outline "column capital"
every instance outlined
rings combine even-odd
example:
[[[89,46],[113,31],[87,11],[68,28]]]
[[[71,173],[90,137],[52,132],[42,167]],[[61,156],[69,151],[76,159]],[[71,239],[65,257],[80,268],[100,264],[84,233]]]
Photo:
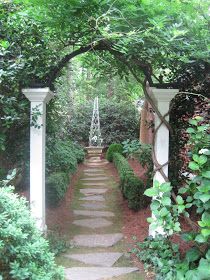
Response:
[[[28,101],[35,102],[43,102],[47,103],[54,97],[54,93],[47,87],[45,88],[27,88],[22,90],[22,93],[30,100]]]
[[[179,89],[164,89],[151,87],[150,90],[150,94],[152,98],[155,102],[166,102],[170,103],[170,102],[175,96],[179,91]]]

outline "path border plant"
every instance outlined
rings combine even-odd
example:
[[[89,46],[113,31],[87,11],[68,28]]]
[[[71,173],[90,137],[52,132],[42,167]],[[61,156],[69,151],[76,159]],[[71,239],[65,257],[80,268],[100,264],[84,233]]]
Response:
[[[120,188],[124,197],[128,200],[128,207],[136,211],[144,208],[148,205],[150,200],[149,199],[145,199],[144,195],[143,195],[146,188],[144,182],[139,178],[135,175],[133,170],[124,156],[118,153],[114,153],[113,156],[113,161],[119,173],[120,179]]]
[[[173,195],[172,187],[170,182],[166,182],[161,184],[155,181],[153,187],[146,190],[145,194],[149,197],[153,198],[151,206],[153,217],[148,219],[148,223],[152,223],[151,227],[154,230],[160,227],[164,230],[163,238],[165,243],[169,242],[171,236],[176,233],[181,234],[183,239],[192,243],[191,249],[187,250],[184,260],[181,260],[172,266],[172,255],[165,250],[166,257],[165,264],[167,268],[163,268],[163,257],[160,252],[158,255],[158,261],[152,261],[152,266],[156,268],[157,275],[155,279],[181,279],[186,280],[190,279],[201,280],[205,280],[210,278],[210,188],[210,146],[209,123],[206,124],[204,118],[196,116],[188,122],[192,125],[186,130],[189,134],[189,139],[188,143],[191,160],[188,165],[189,169],[194,175],[193,179],[189,180],[184,187],[180,188],[177,196]],[[192,230],[183,234],[181,229],[180,220],[180,215],[184,215],[191,223]],[[138,254],[140,258],[151,264],[151,260],[143,257],[144,253],[147,254],[147,248],[151,249],[157,240],[157,237],[151,240],[150,245],[142,245],[139,247],[144,247],[144,251]],[[196,212],[197,223],[190,219],[193,208]],[[171,242],[171,249],[174,246]]]

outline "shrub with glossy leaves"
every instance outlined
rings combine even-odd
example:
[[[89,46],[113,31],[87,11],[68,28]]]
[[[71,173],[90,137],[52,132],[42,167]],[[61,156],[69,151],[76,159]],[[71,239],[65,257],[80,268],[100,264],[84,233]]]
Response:
[[[71,173],[71,174],[75,172],[77,168],[77,163],[83,162],[85,154],[83,149],[78,145],[69,140],[53,139],[48,139],[47,148],[47,170],[50,172],[55,172],[59,171],[67,172]]]
[[[123,150],[123,146],[122,145],[117,143],[114,143],[110,145],[106,153],[106,159],[110,162],[114,161],[113,160],[113,154],[116,153],[122,154]]]
[[[55,173],[51,173],[47,178],[46,183],[46,200],[49,206],[57,206],[59,202],[63,199],[67,190],[69,183],[69,177],[67,173],[63,172],[53,172]]]
[[[19,197],[13,193],[11,187],[0,187],[0,279],[9,280],[13,279],[18,280],[64,280],[63,268],[56,266],[54,259],[54,255],[50,252],[48,243],[42,236],[40,231],[36,228],[34,220],[32,219],[25,199]]]

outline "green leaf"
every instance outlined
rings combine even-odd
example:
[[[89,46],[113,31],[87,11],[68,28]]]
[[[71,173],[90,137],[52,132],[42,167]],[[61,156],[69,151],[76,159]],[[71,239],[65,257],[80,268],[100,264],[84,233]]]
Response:
[[[186,254],[186,258],[189,262],[193,262],[199,259],[200,257],[200,251],[196,248],[195,247],[190,249],[189,249]]]
[[[184,200],[183,199],[179,194],[176,198],[176,200],[179,205],[183,205],[184,204]]]
[[[160,202],[156,200],[153,200],[150,206],[151,210],[155,210],[159,208],[160,206]]]
[[[201,232],[204,237],[209,237],[210,235],[210,229],[202,229]]]
[[[193,241],[195,236],[196,235],[192,232],[187,232],[189,233],[183,233],[182,235],[182,239],[188,242],[191,241]]]
[[[191,170],[195,171],[193,170],[199,170],[199,165],[196,163],[192,161],[190,162],[189,162],[188,166]]]
[[[187,128],[186,132],[189,133],[194,133],[195,131],[195,129],[190,127],[191,128]]]
[[[202,155],[199,157],[199,161],[198,161],[200,165],[202,165],[206,163],[208,159],[206,155]]]
[[[192,126],[193,125],[197,126],[198,122],[194,119],[190,119],[189,122]]]
[[[165,206],[170,206],[171,204],[171,199],[168,197],[163,197],[162,200],[162,204]]]
[[[195,239],[196,242],[201,243],[205,243],[206,242],[206,238],[201,234],[198,234]]]
[[[210,179],[210,171],[204,171],[203,173],[202,171],[202,176],[206,178]]]
[[[202,215],[202,221],[206,226],[210,227],[210,213],[206,212],[205,211]]]
[[[158,190],[154,188],[150,188],[148,189],[144,192],[144,196],[145,195],[149,197],[157,196],[158,194]]]
[[[210,279],[210,263],[207,259],[201,258],[200,262],[199,263],[198,270],[200,277],[200,279]]]
[[[148,219],[147,217],[147,222],[150,223],[154,222],[154,219],[150,217]]]
[[[205,126],[198,126],[197,128],[199,132],[203,132],[207,130],[207,127]]]
[[[195,162],[199,162],[199,158],[200,158],[198,154],[193,154],[193,159]]]
[[[166,192],[170,192],[172,188],[171,183],[169,182],[165,182],[167,183],[162,183],[160,186],[160,191],[165,193]]]
[[[187,188],[183,187],[182,187],[177,191],[181,194],[183,194],[187,192],[189,190]]]
[[[210,200],[210,194],[206,193],[202,193],[204,194],[199,194],[199,199],[204,203],[205,203]]]
[[[206,258],[209,262],[210,260],[210,249],[209,249],[206,254]]]
[[[200,273],[196,270],[191,270],[187,271],[187,272],[185,276],[185,279],[188,280],[201,280],[199,274]]]
[[[163,207],[160,211],[160,216],[163,217],[167,216],[169,213],[168,209],[165,207]]]

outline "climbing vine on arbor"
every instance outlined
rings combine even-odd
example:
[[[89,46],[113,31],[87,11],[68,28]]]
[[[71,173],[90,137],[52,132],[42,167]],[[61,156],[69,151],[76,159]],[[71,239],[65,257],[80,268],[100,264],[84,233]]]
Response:
[[[197,116],[189,121],[191,126],[186,130],[189,134],[189,139],[188,143],[190,154],[189,170],[194,174],[193,179],[187,181],[186,185],[179,189],[179,192],[177,196],[172,196],[172,187],[170,182],[161,183],[155,182],[152,188],[150,188],[145,191],[145,195],[153,198],[151,205],[151,209],[153,214],[153,218],[148,218],[148,222],[151,223],[152,230],[156,230],[161,227],[163,229],[165,241],[175,233],[182,234],[182,236],[185,241],[189,241],[194,245],[187,252],[184,260],[180,260],[175,266],[175,273],[172,278],[165,278],[169,273],[171,277],[171,270],[164,272],[166,273],[159,272],[163,277],[158,279],[181,279],[186,280],[191,279],[202,280],[210,278],[210,186],[210,138],[209,131],[210,127],[209,123],[205,123],[203,117]],[[189,232],[182,233],[179,216],[183,215],[189,218],[195,208],[197,221],[192,223],[192,230]],[[171,255],[169,254],[167,260],[170,264]],[[156,239],[152,239],[151,242],[156,242]],[[160,262],[162,257],[159,254]],[[157,263],[152,266],[158,266]],[[144,249],[148,248],[146,245]]]

